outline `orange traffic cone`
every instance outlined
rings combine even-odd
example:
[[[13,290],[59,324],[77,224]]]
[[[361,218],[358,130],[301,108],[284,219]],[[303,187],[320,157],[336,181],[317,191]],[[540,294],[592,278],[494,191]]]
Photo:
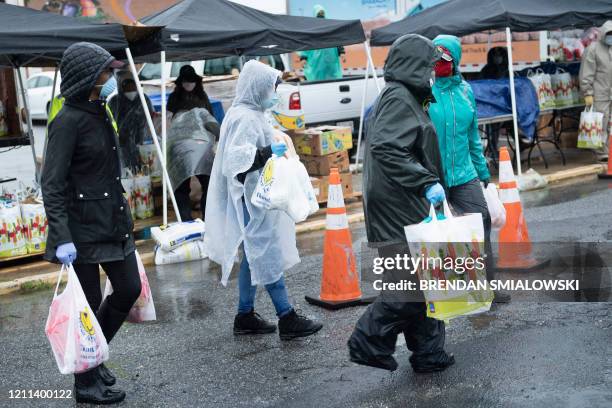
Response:
[[[360,279],[357,269],[343,196],[340,175],[337,168],[332,168],[330,172],[326,221],[326,229],[324,241],[322,278],[321,282],[320,297],[305,296],[306,301],[315,305],[334,310],[346,307],[370,303],[374,298],[363,299],[360,287]]]
[[[608,164],[607,173],[600,174],[597,176],[601,179],[612,179],[612,162],[610,161],[612,158],[612,136],[610,136],[608,142],[609,149],[608,160]],[[611,123],[609,126],[612,126],[612,120]]]
[[[524,217],[516,179],[514,175],[508,151],[506,147],[500,148],[499,171],[499,194],[506,211],[506,222],[499,232],[499,255],[497,265],[497,269],[504,269],[508,270],[521,269],[525,270],[538,268],[544,266],[549,261],[539,262],[532,257],[532,247],[528,231],[527,224]]]

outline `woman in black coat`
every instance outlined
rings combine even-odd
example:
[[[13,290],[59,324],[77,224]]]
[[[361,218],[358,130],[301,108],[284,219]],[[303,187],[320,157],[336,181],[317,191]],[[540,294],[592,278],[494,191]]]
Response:
[[[101,88],[112,75],[112,69],[123,65],[96,44],[81,42],[72,45],[64,52],[60,67],[62,79],[61,93],[65,98],[65,104],[49,127],[47,151],[42,177],[42,189],[45,208],[49,223],[49,233],[45,260],[73,265],[91,309],[95,311],[104,335],[109,343],[120,328],[141,291],[141,286],[132,232],[133,223],[127,201],[123,195],[117,133],[111,116],[104,101],[99,98]],[[104,404],[119,402],[125,398],[125,392],[108,388],[117,380],[103,364],[87,372],[75,375],[75,395],[77,402]],[[112,284],[114,292],[102,301],[99,266],[103,268]]]

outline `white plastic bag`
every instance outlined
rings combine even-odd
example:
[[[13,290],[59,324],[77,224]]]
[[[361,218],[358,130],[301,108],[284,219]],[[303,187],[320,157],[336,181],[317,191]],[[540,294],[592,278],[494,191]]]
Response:
[[[8,258],[27,254],[27,244],[26,237],[23,230],[23,222],[19,205],[15,202],[9,202],[4,204],[0,203],[0,258]]]
[[[130,176],[121,180],[123,188],[125,192],[124,195],[128,203],[132,217],[134,220],[136,217],[135,192],[134,183],[134,179]]]
[[[177,223],[173,223],[166,226],[155,227],[151,228],[151,233],[152,237],[160,247],[166,251],[171,251],[183,245],[188,242],[199,240],[203,240],[205,229],[205,223],[200,219],[194,219],[196,220]]]
[[[306,195],[309,205],[309,215],[316,213],[319,209],[319,207],[315,192],[311,181],[307,171],[304,165],[300,162],[297,156],[293,160],[297,163],[294,163],[296,172],[299,180],[300,186]]]
[[[527,191],[539,189],[546,187],[548,183],[546,179],[541,175],[534,170],[535,169],[530,168],[518,178],[518,186],[520,191]]]
[[[101,328],[87,301],[73,267],[69,266],[63,266],[59,273],[58,280],[45,328],[45,332],[50,344],[60,372],[64,374],[79,373],[87,371],[99,365],[108,359],[109,355],[108,345]],[[57,294],[63,270],[67,269],[68,279],[66,287],[61,294]]]
[[[483,191],[487,205],[488,210],[490,215],[492,226],[494,228],[501,228],[505,225],[506,219],[506,212],[505,208],[503,204],[499,198],[498,192],[496,187],[494,183],[489,183],[486,190],[483,185]]]
[[[603,125],[604,114],[602,113],[593,111],[593,105],[589,108],[586,108],[581,114],[580,118],[579,131],[577,146],[578,148],[589,149],[598,149],[604,145],[606,135],[604,134]]]
[[[208,256],[205,249],[205,243],[201,240],[197,240],[195,241],[189,242],[182,245],[171,251],[167,251],[159,247],[156,248],[155,253],[155,265],[163,265],[187,262],[204,259]]]
[[[551,108],[555,106],[555,102],[554,93],[552,89],[551,79],[550,75],[544,73],[542,69],[537,69],[536,71],[528,70],[528,77],[532,83],[535,89],[538,96],[539,105],[541,109]]]
[[[433,204],[430,209],[430,222],[424,222],[403,227],[412,258],[421,257],[426,258],[428,267],[417,269],[418,278],[425,281],[438,280],[445,280],[486,281],[486,270],[484,266],[484,227],[481,213],[466,214],[461,216],[453,216],[445,200],[444,205],[444,219],[438,219]],[[423,290],[427,306],[427,316],[433,318],[441,320],[447,320],[460,316],[489,311],[493,297],[493,290],[475,290],[468,289],[464,290]],[[463,259],[464,263],[468,259],[474,259],[473,267],[467,267],[467,262],[464,269],[440,267],[440,262],[435,259],[445,260],[449,258],[455,260]],[[475,266],[478,258],[482,263],[482,269]]]
[[[137,300],[130,310],[127,319],[127,321],[134,323],[138,323],[146,321],[151,321],[156,320],[156,313],[150,287],[144,266],[137,250],[135,254],[138,266],[141,283],[141,293]],[[112,284],[107,277],[104,294],[104,298],[111,295],[113,292]]]
[[[572,90],[572,80],[571,75],[560,68],[558,68],[555,75],[551,75],[551,83],[552,87],[555,97],[555,106],[560,107],[571,106],[574,102],[574,96]]]
[[[157,153],[155,145],[151,143],[152,144],[144,144],[138,146],[140,159],[142,165],[147,167],[152,178],[161,178],[162,171],[161,166]]]
[[[252,204],[259,208],[270,210],[275,209],[287,212],[292,191],[291,184],[296,181],[291,179],[292,169],[286,157],[279,157],[273,155],[266,163],[259,177],[257,186],[251,198]]]
[[[154,207],[152,191],[151,178],[147,175],[142,175],[134,177],[134,199],[136,211],[136,217],[140,219],[145,219],[153,217],[154,213]]]

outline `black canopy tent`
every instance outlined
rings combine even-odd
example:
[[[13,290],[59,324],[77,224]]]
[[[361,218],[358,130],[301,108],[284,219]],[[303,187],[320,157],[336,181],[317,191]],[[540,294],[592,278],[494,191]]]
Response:
[[[511,37],[511,30],[522,32],[528,31],[553,30],[567,28],[586,28],[601,24],[612,17],[612,0],[590,0],[586,1],[568,0],[450,0],[371,32],[371,44],[377,46],[389,45],[403,35],[411,33],[420,34],[432,39],[439,34],[447,34],[462,36],[481,31],[505,29],[509,61],[510,85],[513,119],[515,146],[519,146],[514,79]],[[517,172],[521,176],[520,154],[516,154]]]
[[[167,60],[183,60],[211,58],[235,55],[267,55],[354,44],[366,41],[360,20],[336,20],[271,14],[225,0],[184,0],[172,6],[140,20],[146,26],[163,26],[159,46],[165,51]],[[139,51],[137,46],[132,47],[133,51]]]
[[[402,35],[410,33],[420,34],[431,39],[440,34],[448,34],[462,36],[481,31],[510,29],[519,32],[562,29],[571,27],[584,28],[600,25],[607,20],[612,18],[612,0],[491,0],[487,1],[477,0],[450,0],[396,22],[372,31],[371,44],[376,46],[389,45]]]
[[[173,61],[184,61],[233,56],[253,56],[268,55],[362,43],[366,39],[360,20],[335,20],[272,14],[225,0],[184,0],[172,6],[148,17],[141,19],[140,23],[149,28],[160,28],[157,32],[143,41],[130,41],[130,49],[140,55],[149,54],[139,60],[152,61],[152,53],[160,52],[162,69],[161,88],[161,111],[162,146],[158,153],[160,157],[165,157],[166,149],[166,73],[164,68],[166,60]],[[146,104],[131,52],[127,52],[128,58],[137,86],[142,105]],[[163,189],[164,217],[164,224],[167,223],[166,195],[168,187],[172,190],[169,181],[164,177]],[[151,118],[147,117],[150,130],[155,135]]]
[[[29,112],[26,94],[20,67],[31,66],[42,67],[57,66],[65,49],[73,43],[81,41],[88,41],[96,43],[117,56],[122,56],[127,44],[121,24],[98,24],[22,7],[0,3],[0,66],[11,67],[17,70],[17,76],[26,113],[28,128],[28,136],[31,147],[38,183],[40,171],[36,158],[31,118]],[[57,77],[57,68],[52,86],[54,91]]]

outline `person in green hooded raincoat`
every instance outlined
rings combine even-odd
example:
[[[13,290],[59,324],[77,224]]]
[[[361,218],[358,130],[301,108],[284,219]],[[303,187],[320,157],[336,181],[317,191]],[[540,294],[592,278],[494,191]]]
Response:
[[[434,65],[435,81],[432,89],[435,102],[430,104],[429,115],[436,129],[448,193],[447,198],[453,208],[461,213],[482,213],[485,232],[486,269],[488,279],[494,279],[494,266],[490,241],[491,221],[483,191],[479,183],[483,182],[485,189],[490,180],[490,175],[484,155],[478,128],[477,107],[471,86],[463,78],[458,68],[462,55],[460,39],[451,35],[439,35],[432,41],[441,52],[442,58]],[[497,302],[509,302],[509,295],[498,291],[495,298]]]
[[[315,50],[310,50],[299,53],[300,59],[306,61],[304,69],[304,75],[307,81],[318,81],[342,78],[342,68],[340,60],[340,55],[344,54],[344,47],[335,47]],[[314,5],[314,16],[318,18],[326,18],[326,12],[322,5]]]

